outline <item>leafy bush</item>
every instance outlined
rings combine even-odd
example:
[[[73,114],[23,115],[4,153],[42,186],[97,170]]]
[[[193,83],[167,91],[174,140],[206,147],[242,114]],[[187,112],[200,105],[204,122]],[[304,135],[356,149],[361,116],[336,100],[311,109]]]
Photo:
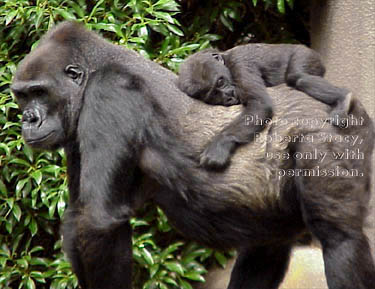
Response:
[[[285,29],[280,39],[278,30],[274,33],[267,30],[266,14],[285,24],[284,14],[289,12],[288,7],[293,7],[293,0],[206,1],[202,8],[198,4],[203,1],[181,1],[181,7],[175,0],[138,0],[122,1],[116,0],[84,1],[57,0],[45,1],[6,0],[0,2],[0,215],[0,287],[5,289],[12,288],[50,288],[54,289],[77,288],[77,280],[62,252],[58,227],[66,206],[68,197],[66,174],[66,160],[62,150],[53,153],[32,151],[24,142],[20,134],[20,116],[16,102],[9,88],[17,64],[38,41],[42,35],[56,23],[65,20],[75,20],[83,23],[89,28],[98,32],[111,41],[137,51],[145,57],[153,60],[175,71],[182,60],[190,53],[209,47],[214,42],[224,47],[243,41],[251,32],[256,39],[270,42],[274,40],[294,41],[293,31]],[[207,268],[216,263],[224,266],[229,253],[217,252],[186,241],[170,227],[163,212],[153,206],[146,206],[140,216],[131,220],[134,231],[133,241],[134,261],[134,288],[191,288],[195,281],[203,282]],[[243,25],[249,15],[258,15],[263,21]]]

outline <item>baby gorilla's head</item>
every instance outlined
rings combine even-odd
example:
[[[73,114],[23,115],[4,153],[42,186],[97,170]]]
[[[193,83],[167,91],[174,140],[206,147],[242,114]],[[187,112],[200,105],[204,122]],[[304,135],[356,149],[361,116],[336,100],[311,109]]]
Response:
[[[230,71],[225,65],[222,55],[216,50],[208,49],[189,56],[180,66],[179,76],[177,84],[180,90],[192,97],[201,100],[206,103],[211,104],[228,106],[235,105],[240,103],[239,97],[236,95],[236,91]]]

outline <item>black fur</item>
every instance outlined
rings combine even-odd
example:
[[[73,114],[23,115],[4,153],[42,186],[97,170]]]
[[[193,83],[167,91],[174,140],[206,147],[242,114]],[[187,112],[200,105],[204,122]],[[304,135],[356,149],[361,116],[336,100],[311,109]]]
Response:
[[[131,231],[129,220],[139,206],[150,200],[161,206],[173,224],[188,237],[215,248],[238,248],[239,256],[232,275],[229,289],[277,288],[283,278],[288,262],[290,249],[294,242],[307,233],[313,233],[322,243],[329,288],[334,289],[350,288],[371,289],[375,283],[375,269],[363,228],[370,187],[370,162],[374,136],[372,123],[359,102],[354,99],[350,108],[355,121],[364,120],[361,126],[353,125],[341,130],[330,125],[301,125],[279,122],[270,125],[258,136],[263,137],[276,133],[284,137],[303,134],[317,136],[323,132],[336,137],[359,135],[363,141],[354,146],[366,155],[364,159],[323,160],[265,159],[264,152],[277,153],[323,151],[343,151],[354,147],[344,142],[315,141],[293,143],[256,141],[240,148],[234,156],[231,166],[222,173],[203,170],[194,159],[207,140],[240,113],[240,106],[222,109],[218,106],[208,106],[181,93],[174,84],[176,77],[170,72],[130,51],[109,43],[75,23],[63,23],[46,35],[38,47],[25,58],[19,66],[11,88],[19,101],[23,114],[23,134],[27,142],[35,147],[50,149],[63,146],[67,155],[70,200],[62,228],[64,248],[83,289],[131,289]],[[327,117],[325,105],[284,86],[270,91],[271,97],[279,99],[274,108],[275,114],[281,120],[316,117],[323,119]],[[279,170],[313,168],[318,165],[327,170],[340,166],[347,169],[361,169],[363,176],[324,178],[307,176],[279,177]]]
[[[229,106],[241,103],[246,107],[243,113],[217,135],[213,139],[201,154],[200,163],[209,168],[222,169],[229,164],[230,156],[238,145],[246,143],[253,140],[255,134],[263,129],[268,120],[272,118],[272,101],[265,88],[285,83],[321,101],[334,107],[331,113],[331,118],[340,120],[332,124],[345,125],[350,102],[350,95],[348,90],[334,86],[323,78],[325,70],[318,53],[302,45],[280,44],[247,44],[222,52],[210,49],[199,52],[189,57],[181,66],[177,84],[181,90],[190,96],[210,104]]]

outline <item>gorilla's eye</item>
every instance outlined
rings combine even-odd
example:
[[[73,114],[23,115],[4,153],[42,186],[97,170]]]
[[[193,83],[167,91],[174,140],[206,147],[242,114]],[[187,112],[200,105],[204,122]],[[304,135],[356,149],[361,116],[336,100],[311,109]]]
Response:
[[[39,86],[36,87],[31,89],[32,94],[35,96],[40,97],[44,95],[45,95],[45,90]]]
[[[224,60],[222,56],[221,55],[217,53],[213,53],[212,55],[214,59],[223,64],[224,64]]]
[[[77,82],[80,81],[81,78],[83,73],[77,65],[69,65],[65,68],[65,72],[68,76],[69,77]]]
[[[18,92],[14,93],[17,99],[20,100],[26,99],[27,96],[26,93],[21,92]]]
[[[217,86],[218,88],[223,87],[225,83],[225,79],[222,77],[220,77],[217,81]]]

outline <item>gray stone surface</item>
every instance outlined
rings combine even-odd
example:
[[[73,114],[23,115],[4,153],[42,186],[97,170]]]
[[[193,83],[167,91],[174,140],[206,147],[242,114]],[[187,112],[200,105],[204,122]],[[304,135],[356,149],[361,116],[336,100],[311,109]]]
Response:
[[[311,31],[312,47],[320,53],[327,68],[326,78],[336,85],[345,87],[353,91],[353,94],[358,97],[364,104],[372,118],[375,119],[375,0],[315,0],[311,12]],[[368,223],[367,234],[370,239],[373,250],[373,254],[375,258],[375,154],[373,157],[373,167],[372,190],[373,196],[371,202],[372,211],[368,219]]]

